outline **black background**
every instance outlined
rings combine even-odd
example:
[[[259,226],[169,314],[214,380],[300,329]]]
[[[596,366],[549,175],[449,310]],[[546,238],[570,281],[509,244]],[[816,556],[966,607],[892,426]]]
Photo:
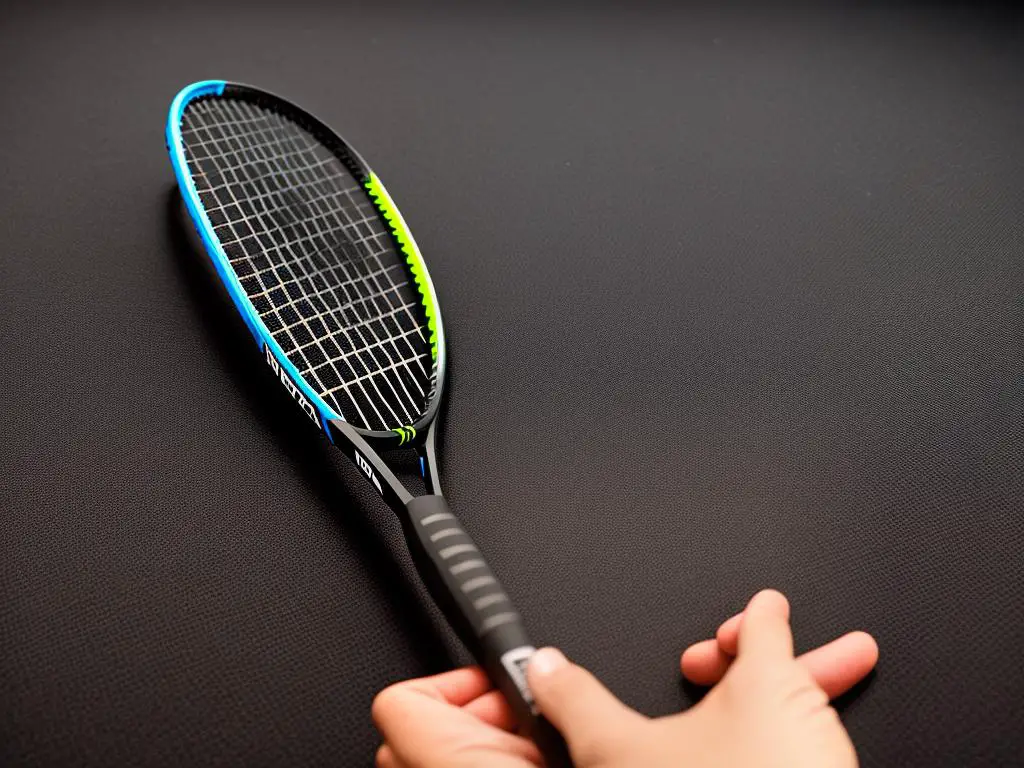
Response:
[[[1022,348],[1024,49],[1019,16],[987,9],[919,5],[715,10],[688,6],[346,6],[198,6],[167,3],[158,8],[30,6],[0,10],[0,307],[3,384],[0,388],[0,762],[5,765],[368,765],[376,742],[368,712],[373,692],[398,679],[445,668],[456,650],[416,583],[395,522],[348,466],[299,419],[218,297],[176,223],[172,173],[162,143],[167,106],[179,87],[214,76],[275,90],[317,114],[357,146],[389,186],[424,251],[440,294],[453,359],[441,465],[448,496],[542,642],[555,643],[596,672],[626,702],[653,716],[691,705],[698,693],[679,684],[677,654],[769,584],[791,596],[799,647],[806,649],[852,627],[873,631],[883,653],[876,676],[839,705],[865,765],[996,765],[1022,762],[1024,496]]]

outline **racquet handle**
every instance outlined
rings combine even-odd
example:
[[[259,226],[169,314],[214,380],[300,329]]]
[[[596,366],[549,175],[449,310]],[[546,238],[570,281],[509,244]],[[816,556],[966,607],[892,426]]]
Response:
[[[507,699],[524,733],[533,739],[543,755],[547,768],[569,768],[572,764],[565,742],[554,728],[537,710],[526,680],[526,666],[535,649],[528,636],[521,618],[479,551],[456,518],[452,515],[444,498],[437,494],[412,499],[407,504],[408,516],[403,518],[403,527],[414,562],[431,595],[495,685]]]

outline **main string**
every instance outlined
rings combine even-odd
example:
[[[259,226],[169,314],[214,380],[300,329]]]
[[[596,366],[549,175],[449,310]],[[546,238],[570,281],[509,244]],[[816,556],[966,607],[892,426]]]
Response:
[[[415,422],[425,409],[429,397],[432,363],[419,294],[410,282],[407,265],[363,187],[334,154],[301,127],[277,113],[242,100],[224,98],[195,101],[184,112],[181,129],[187,162],[205,209],[241,285],[274,338],[307,383],[344,418],[367,429],[383,431]]]

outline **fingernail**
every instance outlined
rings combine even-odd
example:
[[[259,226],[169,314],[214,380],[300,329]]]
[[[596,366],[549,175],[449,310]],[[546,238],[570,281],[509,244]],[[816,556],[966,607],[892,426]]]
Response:
[[[767,588],[761,590],[754,595],[748,603],[748,608],[756,603],[759,604],[771,605],[774,607],[783,607],[788,613],[789,605],[788,600],[782,592],[771,588]]]
[[[546,647],[540,649],[534,653],[529,662],[528,668],[534,675],[549,676],[568,664],[566,657],[557,649],[552,647]]]

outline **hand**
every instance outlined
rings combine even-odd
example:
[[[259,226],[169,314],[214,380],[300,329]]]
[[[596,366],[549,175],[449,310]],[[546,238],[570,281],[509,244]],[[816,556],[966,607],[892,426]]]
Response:
[[[577,768],[623,768],[627,766],[700,768],[705,765],[784,766],[856,766],[854,748],[827,700],[844,692],[867,674],[877,662],[877,646],[869,634],[853,632],[794,660],[786,599],[775,591],[757,594],[744,612],[723,623],[714,639],[693,645],[681,657],[682,672],[695,683],[715,686],[703,701],[683,714],[651,720],[624,706],[587,671],[570,663],[555,649],[541,649],[531,662],[527,675],[540,708],[567,738]],[[491,689],[482,673],[474,668],[391,686],[374,701],[374,718],[386,741],[378,753],[378,768],[425,768],[485,766],[525,768],[542,764],[533,744],[513,734],[513,719],[502,697]]]
[[[377,751],[376,768],[535,768],[544,764],[534,743],[513,733],[516,723],[506,701],[491,684],[484,672],[478,666],[455,670],[431,677],[401,682],[387,688],[374,699],[372,711],[373,719],[385,742]]]
[[[787,600],[778,592],[767,590],[755,595],[742,614],[722,624],[715,639],[694,645],[681,656],[682,673],[695,682],[715,686],[701,702],[684,713],[649,721],[627,708],[586,671],[564,660],[558,652],[546,649],[535,656],[528,670],[529,681],[541,710],[565,736],[577,768],[678,767],[742,766],[752,768],[850,767],[858,765],[854,748],[829,699],[842,693],[868,674],[877,661],[878,647],[870,636],[861,632],[850,633],[795,660]]]

